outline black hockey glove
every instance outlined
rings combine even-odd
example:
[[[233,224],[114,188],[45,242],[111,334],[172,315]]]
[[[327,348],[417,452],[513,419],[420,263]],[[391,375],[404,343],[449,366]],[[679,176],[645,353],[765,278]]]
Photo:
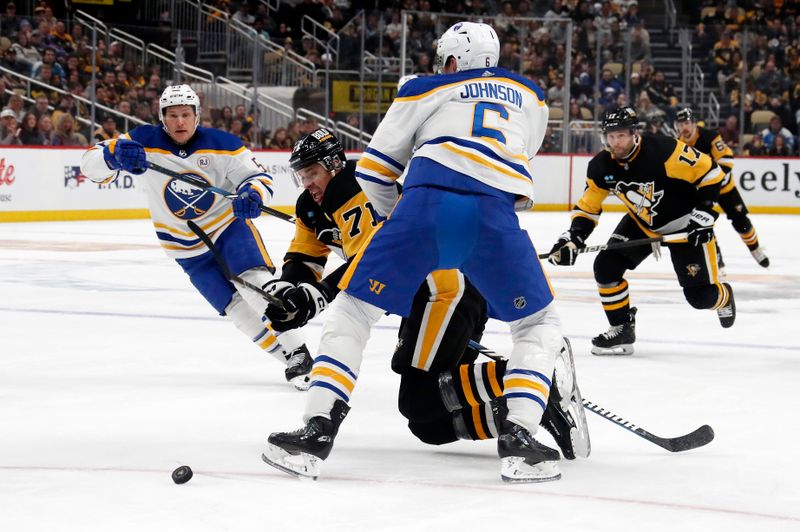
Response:
[[[570,266],[575,264],[578,254],[578,250],[584,247],[584,241],[583,237],[574,234],[569,230],[560,236],[557,242],[550,251],[548,261],[555,265]]]
[[[262,287],[264,291],[282,300],[284,299],[284,296],[287,291],[295,288],[293,284],[289,282],[281,280],[271,280]],[[272,322],[289,320],[289,313],[285,310],[275,306],[276,305],[269,304],[265,311],[265,316]]]
[[[296,287],[290,288],[278,296],[283,300],[285,309],[285,317],[272,320],[272,327],[276,332],[281,332],[302,327],[326,308],[332,299],[324,285],[320,284],[301,283]]]
[[[690,214],[689,222],[687,226],[687,239],[689,244],[693,246],[698,246],[710,242],[714,236],[713,229],[716,218],[716,213],[709,212],[695,208]]]

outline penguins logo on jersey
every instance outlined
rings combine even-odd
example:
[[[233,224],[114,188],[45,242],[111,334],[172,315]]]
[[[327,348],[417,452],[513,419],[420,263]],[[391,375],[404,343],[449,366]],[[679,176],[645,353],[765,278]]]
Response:
[[[700,265],[698,264],[690,264],[688,265],[687,266],[687,272],[690,277],[695,277],[699,274],[702,269]]]
[[[209,191],[178,179],[174,178],[167,182],[164,191],[164,199],[167,206],[172,213],[177,217],[184,220],[190,220],[198,218],[207,212],[213,204],[214,200],[214,195]],[[200,176],[196,174],[187,174],[193,177],[205,180]]]
[[[664,191],[655,191],[655,182],[643,183],[630,183],[620,182],[615,186],[614,191],[615,195],[620,198],[627,208],[636,214],[638,218],[650,225],[657,214],[656,208],[663,196]]]

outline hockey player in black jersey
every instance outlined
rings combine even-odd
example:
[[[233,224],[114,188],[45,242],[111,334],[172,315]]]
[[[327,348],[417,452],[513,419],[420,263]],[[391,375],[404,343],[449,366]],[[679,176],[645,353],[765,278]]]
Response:
[[[748,216],[748,210],[735,184],[732,173],[733,167],[733,152],[724,142],[718,133],[698,125],[696,116],[691,108],[685,107],[676,114],[676,127],[681,141],[712,157],[725,173],[717,202],[724,212],[758,264],[765,268],[769,267],[769,259],[759,244],[758,236],[752,223]],[[724,263],[720,255],[720,265]]]
[[[401,376],[398,405],[412,433],[424,442],[437,445],[463,439],[496,439],[507,412],[502,397],[506,361],[476,363],[477,352],[467,348],[469,340],[479,341],[487,318],[485,301],[471,283],[457,270],[441,270],[432,273],[416,294],[409,317],[402,321],[397,347],[392,360],[392,369]],[[333,249],[349,262],[380,221],[354,178],[354,163],[347,161],[338,139],[326,129],[322,128],[297,141],[289,162],[298,184],[305,188],[296,203],[296,231],[285,258],[281,277],[264,288],[284,301],[285,310],[269,306],[266,313],[278,331],[300,327],[323,310],[339,291],[337,285],[348,264],[320,279],[329,253]],[[566,341],[558,357],[549,399],[541,424],[553,435],[565,458],[587,457],[590,451],[588,430],[575,377],[571,351]],[[329,417],[313,417],[298,431],[270,435],[269,444],[293,455],[304,455],[308,464],[327,458],[339,426],[350,409],[344,401],[337,401]],[[314,477],[314,467],[295,467],[286,462],[270,460],[265,454],[265,461],[291,474]],[[558,460],[558,452],[531,440],[530,444],[550,460]],[[311,375],[322,376],[326,368],[317,366]]]
[[[610,194],[617,195],[628,211],[614,231],[608,243],[640,239],[685,231],[689,242],[668,244],[672,263],[685,297],[692,307],[699,309],[716,309],[722,327],[731,327],[735,319],[734,297],[730,284],[719,282],[713,226],[717,215],[713,209],[724,173],[709,156],[684,143],[663,135],[640,135],[638,118],[633,108],[620,108],[607,112],[602,123],[602,132],[606,148],[589,162],[585,192],[573,209],[571,226],[551,249],[549,262],[560,265],[573,265],[578,251],[594,229],[602,212],[602,202]],[[631,308],[625,272],[634,269],[654,251],[649,245],[600,252],[595,259],[594,272],[604,310],[611,326],[608,331],[594,338],[592,352],[597,355],[632,354],[635,337],[635,308]]]

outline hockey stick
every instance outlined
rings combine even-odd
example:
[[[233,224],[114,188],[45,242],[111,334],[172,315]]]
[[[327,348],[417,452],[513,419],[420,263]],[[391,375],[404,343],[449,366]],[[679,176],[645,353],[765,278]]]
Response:
[[[187,224],[190,228],[210,250],[214,259],[225,277],[232,282],[240,285],[257,293],[265,299],[268,303],[285,311],[283,301],[275,296],[265,291],[261,288],[245,280],[238,276],[233,275],[223,257],[209,236],[193,221],[189,220]],[[274,268],[268,268],[271,274],[275,272]]]
[[[663,438],[655,435],[584,398],[582,402],[584,408],[654,444],[671,452],[680,452],[701,447],[711,442],[714,438],[714,430],[708,425],[704,425],[687,434],[672,438]],[[504,359],[494,351],[470,339],[469,346],[495,361]]]
[[[675,234],[663,235],[656,237],[619,242],[615,242],[604,244],[589,246],[585,246],[576,250],[578,254],[591,253],[606,250],[610,250],[621,249],[656,243],[663,243],[686,241],[687,237],[687,233],[673,233]],[[537,255],[539,259],[548,259],[552,253],[549,252]]]
[[[199,188],[207,190],[231,200],[237,198],[237,194],[232,193],[224,189],[211,185],[204,180],[189,174],[183,174],[159,165],[151,161],[147,161],[147,167],[152,170],[180,180],[193,185]],[[268,206],[261,205],[259,208],[263,212],[286,221],[293,223],[295,222],[295,217]]]

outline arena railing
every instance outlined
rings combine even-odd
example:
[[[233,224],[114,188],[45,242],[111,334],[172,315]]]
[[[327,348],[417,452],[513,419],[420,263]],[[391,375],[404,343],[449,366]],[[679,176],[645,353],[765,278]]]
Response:
[[[303,38],[308,37],[319,46],[325,49],[325,53],[330,55],[332,64],[338,69],[339,65],[340,38],[337,33],[327,28],[309,16],[305,14],[301,20],[301,31]]]
[[[332,129],[347,150],[361,150],[365,148],[372,136],[360,130],[341,122],[336,122],[310,110],[302,107],[297,109],[296,114],[297,119],[302,120],[312,119],[319,125]]]
[[[41,88],[45,90],[55,92],[62,95],[68,95],[84,105],[87,110],[91,110],[93,105],[107,115],[112,115],[119,118],[124,124],[127,130],[130,123],[138,125],[147,123],[135,117],[122,113],[117,110],[91,100],[84,97],[73,94],[61,88],[50,85],[2,66],[0,66],[0,72],[20,80],[25,87],[25,95],[22,97],[28,101],[32,100],[31,91],[36,88]],[[88,120],[83,120],[87,123],[94,129],[100,126],[96,116],[94,121]]]
[[[178,62],[176,53],[151,43],[147,45],[145,53],[147,65],[158,65],[160,70],[162,79],[166,80],[170,80],[175,83],[184,82],[198,82],[213,83],[214,79],[214,75],[209,71],[183,62]]]
[[[98,19],[81,10],[76,10],[73,17],[73,21],[81,23],[88,30],[97,27],[98,35],[102,35],[106,41],[106,45],[110,46],[111,42],[117,41],[122,44],[122,59],[125,61],[131,61],[139,66],[143,70],[146,65],[145,60],[145,42],[141,39],[116,28],[110,28],[104,23]]]

